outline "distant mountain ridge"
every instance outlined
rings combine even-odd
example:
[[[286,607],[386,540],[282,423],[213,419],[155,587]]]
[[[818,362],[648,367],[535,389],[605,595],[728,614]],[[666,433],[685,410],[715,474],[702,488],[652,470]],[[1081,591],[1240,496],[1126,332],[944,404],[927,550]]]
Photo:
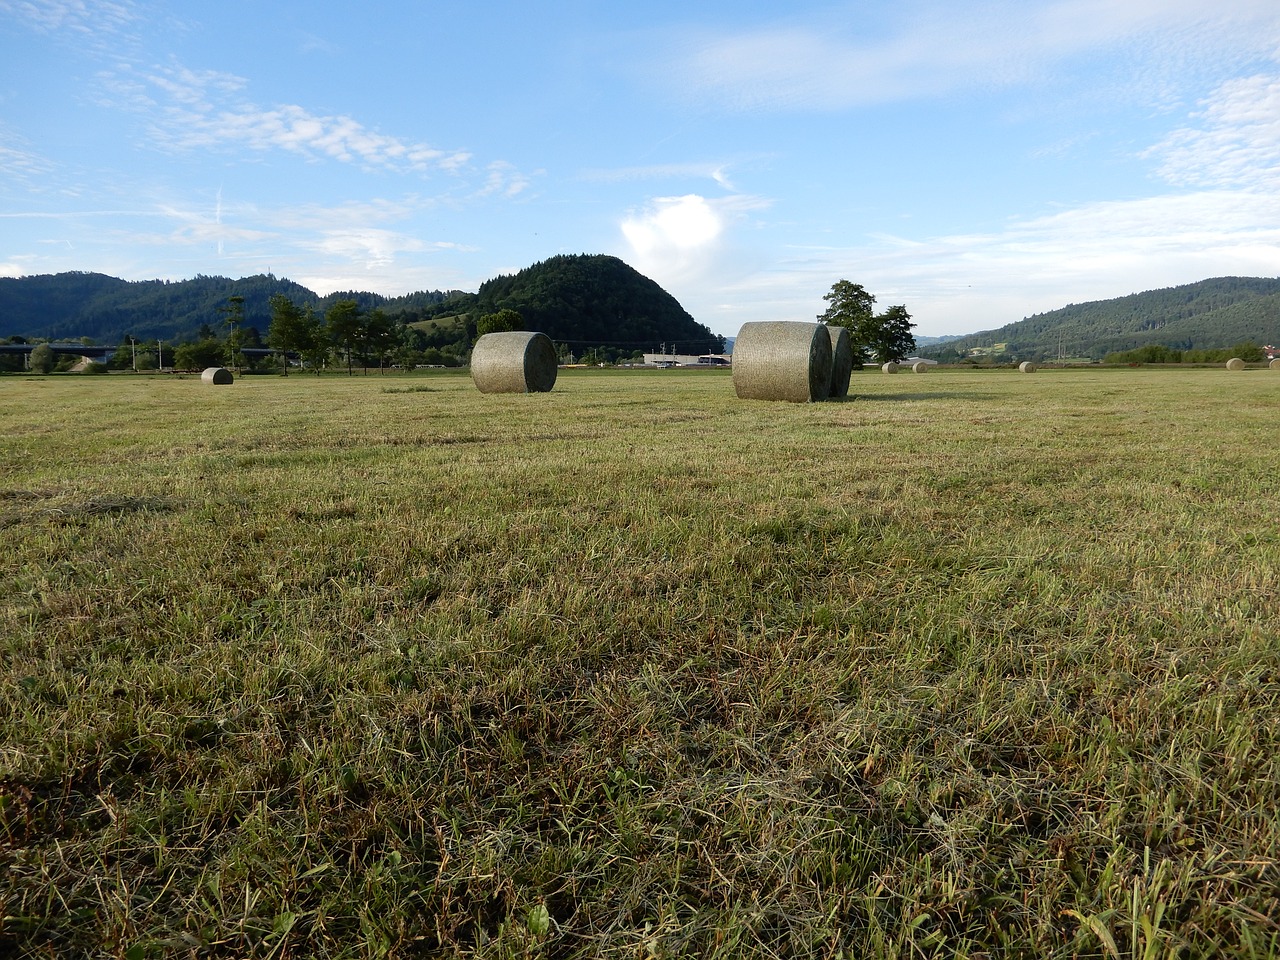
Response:
[[[1260,344],[1280,342],[1280,278],[1222,277],[1110,299],[1070,305],[994,329],[970,334],[928,347],[924,352],[936,356],[953,351],[962,355],[975,348],[991,348],[1004,344],[1004,354],[1022,359],[1050,359],[1057,356],[1101,358],[1108,353],[1159,344],[1182,350],[1224,348],[1248,341]]]
[[[80,272],[0,279],[0,338],[11,336],[54,340],[88,338],[100,344],[116,344],[129,339],[194,340],[204,324],[221,335],[229,296],[243,296],[244,325],[266,334],[270,324],[270,298],[278,293],[322,313],[336,300],[354,299],[365,312],[377,306],[390,316],[410,323],[433,317],[456,316],[472,325],[480,315],[506,308],[520,311],[525,329],[544,332],[555,340],[576,344],[613,344],[644,348],[664,342],[693,350],[719,349],[722,339],[693,319],[667,291],[614,256],[580,254],[555,256],[509,276],[499,276],[482,284],[478,292],[432,291],[391,298],[367,292],[336,292],[324,297],[290,280],[262,274],[237,280],[202,275],[187,281],[127,281],[97,273]]]

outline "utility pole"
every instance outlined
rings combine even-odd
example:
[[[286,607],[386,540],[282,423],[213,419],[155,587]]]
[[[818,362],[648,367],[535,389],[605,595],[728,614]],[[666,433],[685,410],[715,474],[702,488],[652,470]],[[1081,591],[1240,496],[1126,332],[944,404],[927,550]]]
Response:
[[[130,335],[130,337],[132,356],[132,368],[134,373],[137,374],[136,344],[136,339]]]

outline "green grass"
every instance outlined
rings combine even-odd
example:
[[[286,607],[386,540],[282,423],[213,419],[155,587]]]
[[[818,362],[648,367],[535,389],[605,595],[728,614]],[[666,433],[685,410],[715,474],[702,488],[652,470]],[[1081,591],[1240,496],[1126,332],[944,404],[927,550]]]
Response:
[[[33,956],[490,957],[1280,957],[1280,884],[1280,375],[1145,370],[855,374],[849,402],[797,405],[736,401],[727,373],[564,371],[550,395],[480,396],[465,376],[241,378],[229,388],[163,378],[0,378],[0,666],[0,950]]]

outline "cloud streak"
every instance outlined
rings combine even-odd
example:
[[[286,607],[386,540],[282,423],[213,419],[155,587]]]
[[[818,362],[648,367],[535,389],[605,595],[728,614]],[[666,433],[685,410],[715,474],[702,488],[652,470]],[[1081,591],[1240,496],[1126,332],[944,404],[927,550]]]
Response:
[[[657,74],[687,98],[739,111],[839,110],[967,89],[997,88],[1044,79],[1056,65],[1106,49],[1123,48],[1135,71],[1144,71],[1164,84],[1180,70],[1211,71],[1218,64],[1274,56],[1280,39],[1280,12],[1271,0],[1225,0],[1208,8],[1197,0],[1058,0],[1031,4],[1023,0],[989,0],[966,5],[932,2],[908,6],[887,33],[861,22],[853,5],[823,22],[798,26],[778,22],[747,31],[694,31],[675,42]]]
[[[1157,174],[1170,183],[1179,186],[1238,187],[1244,185],[1259,187],[1280,188],[1280,77],[1259,75],[1227,81],[1201,104],[1202,110],[1194,116],[1204,121],[1201,126],[1178,129],[1146,153],[1144,157],[1160,159]]]
[[[128,106],[150,117],[150,134],[155,145],[173,151],[245,147],[255,151],[281,150],[313,160],[329,160],[358,165],[366,169],[425,175],[437,172],[457,174],[472,160],[469,152],[440,150],[428,144],[375,132],[348,115],[317,115],[294,103],[264,109],[241,96],[248,83],[243,78],[217,71],[195,71],[176,65],[138,74],[124,66],[108,76],[113,106]]]

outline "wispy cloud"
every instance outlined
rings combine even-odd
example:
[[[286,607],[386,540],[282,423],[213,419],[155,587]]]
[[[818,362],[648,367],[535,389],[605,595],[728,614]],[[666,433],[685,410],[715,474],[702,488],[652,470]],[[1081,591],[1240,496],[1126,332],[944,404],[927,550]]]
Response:
[[[1160,161],[1157,173],[1170,183],[1181,186],[1238,187],[1243,186],[1280,188],[1280,77],[1259,75],[1227,81],[1201,104],[1202,109],[1193,117],[1203,122],[1197,126],[1178,129],[1143,155]]]
[[[26,150],[0,143],[0,177],[27,183],[34,179],[48,174],[55,167],[48,159]]]
[[[857,6],[850,5],[826,17],[799,24],[789,21],[747,30],[685,32],[657,74],[691,100],[710,101],[735,110],[840,109],[976,88],[999,87],[1045,77],[1053,66],[1072,58],[1105,50],[1124,49],[1135,75],[1152,73],[1147,62],[1157,60],[1165,66],[1154,72],[1167,79],[1170,57],[1177,56],[1178,68],[1204,70],[1226,61],[1237,63],[1274,55],[1280,39],[1280,11],[1272,0],[1224,0],[1207,8],[1198,0],[1059,0],[1032,4],[1024,0],[991,0],[961,5],[928,0],[902,7],[899,20],[886,31],[862,23]]]
[[[31,28],[46,34],[66,33],[79,37],[121,33],[133,27],[144,18],[133,0],[0,0],[0,9],[11,21],[24,24]]]
[[[122,67],[110,75],[111,106],[129,104],[148,113],[154,144],[175,151],[245,147],[257,151],[282,150],[314,160],[330,160],[401,173],[428,174],[434,172],[456,173],[467,165],[472,156],[465,151],[439,149],[428,144],[380,133],[345,115],[317,115],[294,103],[265,109],[242,96],[248,81],[219,71],[195,71],[176,65],[140,73]]]
[[[880,234],[855,245],[792,247],[788,255],[748,269],[727,269],[723,262],[679,297],[688,310],[719,332],[730,334],[746,319],[811,319],[822,311],[821,295],[841,276],[864,284],[883,304],[906,303],[924,334],[959,333],[988,329],[1069,303],[1106,298],[1221,275],[1274,276],[1280,247],[1280,197],[1273,192],[1207,190],[1138,200],[1101,202],[1010,223],[1001,231],[916,238]]]
[[[579,175],[582,180],[590,182],[611,183],[632,181],[688,179],[710,179],[725,189],[731,191],[735,190],[729,178],[729,165],[724,163],[704,162],[684,162],[610,168],[593,168],[582,171]]]
[[[478,193],[482,196],[496,196],[508,198],[514,198],[528,190],[532,183],[531,178],[506,161],[494,161],[488,164],[485,183]]]

